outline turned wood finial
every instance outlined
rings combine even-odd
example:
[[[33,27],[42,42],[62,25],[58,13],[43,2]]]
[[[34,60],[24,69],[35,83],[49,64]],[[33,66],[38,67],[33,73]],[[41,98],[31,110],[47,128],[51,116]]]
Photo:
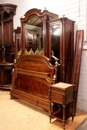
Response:
[[[56,75],[54,73],[53,80],[55,84],[56,79]]]
[[[14,72],[14,68],[13,67],[12,72]]]
[[[14,63],[16,63],[16,59],[14,59]]]
[[[46,10],[46,7],[44,7],[44,10]]]
[[[65,17],[65,16],[64,12],[62,16]]]
[[[25,18],[24,14],[22,17],[21,15],[21,18]]]

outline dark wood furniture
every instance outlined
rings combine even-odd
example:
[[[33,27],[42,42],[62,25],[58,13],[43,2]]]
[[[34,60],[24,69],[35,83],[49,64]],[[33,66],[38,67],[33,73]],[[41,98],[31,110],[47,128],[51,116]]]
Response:
[[[45,56],[41,55],[23,55],[23,56],[17,59],[14,64],[14,69],[12,73],[12,87],[10,91],[11,98],[15,98],[14,97],[24,100],[22,101],[27,101],[27,102],[45,109],[49,111],[49,86],[56,82],[56,71],[58,66],[57,66],[55,62],[55,65],[53,65],[50,63],[50,59]]]
[[[12,77],[11,73],[14,66],[14,64],[13,63],[9,63],[5,62],[7,63],[0,63],[0,87],[2,90],[6,89],[10,89],[11,87],[11,85],[12,81],[11,83]]]
[[[0,88],[5,89],[9,89],[11,84],[11,71],[13,67],[14,57],[13,37],[13,18],[15,14],[16,8],[18,6],[11,4],[0,4]]]
[[[61,82],[58,83],[54,84],[50,86],[49,94],[50,104],[50,121],[51,123],[51,118],[56,118],[61,121],[62,121],[64,129],[65,129],[65,123],[68,118],[72,117],[72,122],[74,118],[74,99],[73,94],[75,85],[74,84],[70,84]],[[56,109],[54,109],[55,107],[55,105],[57,105]]]
[[[58,58],[59,59],[60,69],[58,71],[58,82],[64,82],[71,83],[72,69],[73,64],[74,52],[74,23],[75,23],[74,21],[69,19],[66,17],[62,17],[62,18],[51,20],[49,22],[50,27],[49,28],[49,42],[51,43],[49,43],[51,46],[50,51],[53,50],[54,54],[54,56]],[[51,52],[50,53],[51,55]]]
[[[49,58],[50,56],[50,51],[49,36],[49,25],[48,21],[54,19],[54,18],[58,18],[58,15],[50,12],[46,10],[44,10],[42,11],[35,8],[32,9],[27,11],[24,16],[26,17],[20,19],[21,23],[21,39],[22,43],[21,41],[22,46],[21,44],[22,48],[21,46],[22,56],[25,52],[25,48],[28,50],[26,51],[30,51],[32,49],[34,52],[34,54],[36,50],[37,52],[37,48],[40,52],[41,51],[43,50],[44,55]]]
[[[13,31],[13,36],[14,48],[15,59],[18,58],[18,52],[20,51],[21,47],[21,28],[20,27],[16,27],[18,28]]]
[[[60,18],[56,14],[49,12],[46,10],[41,11],[35,8],[34,8],[30,10],[29,10],[25,13],[23,18],[20,19],[21,25],[21,27],[19,27],[15,30],[14,31],[14,41],[15,47],[14,45],[15,51],[15,60],[16,62],[14,67],[14,71],[12,74],[12,82],[11,97],[16,97],[23,100],[31,103],[37,105],[35,106],[40,106],[48,110],[49,110],[49,99],[48,97],[49,85],[52,85],[54,83],[53,81],[55,78],[55,82],[66,82],[70,83],[71,81],[72,66],[74,49],[74,21],[67,18],[66,17]],[[51,73],[51,78],[50,76],[50,71],[52,71],[50,65],[48,64],[51,64],[52,68],[56,66],[55,73]],[[45,70],[45,65],[48,69]],[[60,68],[58,63],[58,62],[60,63]],[[49,59],[49,62],[46,60]],[[41,64],[42,62],[43,60],[43,64]],[[41,69],[41,71],[38,70]],[[20,38],[21,35],[21,40]],[[48,71],[49,68],[49,72]]]
[[[52,13],[45,10],[42,12],[39,10],[35,8],[30,10],[29,10],[25,13],[25,17],[20,19],[21,23],[21,27],[14,30],[15,34],[15,43],[16,47],[15,52],[16,58],[20,56],[20,55],[24,55],[26,52],[27,54],[26,50],[29,54],[32,50],[33,52],[31,53],[36,53],[37,51],[42,54],[51,59],[51,63],[54,64],[55,62],[53,56],[55,56],[59,61],[60,67],[58,70],[58,76],[57,81],[60,82],[60,81],[63,82],[71,83],[72,69],[74,54],[74,23],[76,22],[65,17],[59,18],[58,19],[58,15]],[[20,30],[21,38],[21,43],[18,44],[18,41],[20,41],[20,36],[18,32],[19,32]],[[19,49],[17,47],[18,45]],[[20,48],[20,52],[19,50]]]
[[[74,90],[74,98],[75,102],[74,106],[75,110],[74,108],[76,114],[77,97],[78,93],[79,83],[80,69],[81,64],[82,50],[83,46],[84,34],[84,30],[77,30],[76,33],[75,48],[75,50],[73,62],[72,74],[71,83],[76,85],[75,89]]]

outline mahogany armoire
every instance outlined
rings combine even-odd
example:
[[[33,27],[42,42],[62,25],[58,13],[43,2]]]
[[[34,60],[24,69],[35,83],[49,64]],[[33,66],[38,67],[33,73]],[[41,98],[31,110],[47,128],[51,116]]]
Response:
[[[24,18],[20,18],[21,24],[21,26],[14,30],[15,48],[15,58],[17,58],[21,53],[21,55],[25,53],[25,48],[28,52],[32,50],[34,53],[38,51],[41,52],[43,51],[43,54],[47,57],[51,59],[52,63],[54,62],[53,60],[57,57],[59,65],[58,70],[57,79],[58,83],[59,81],[64,82],[71,83],[72,67],[73,60],[74,56],[74,25],[75,21],[71,20],[66,17],[58,18],[60,17],[56,14],[51,13],[46,10],[42,11],[37,9],[31,9],[26,12]],[[55,57],[54,59],[52,58]]]

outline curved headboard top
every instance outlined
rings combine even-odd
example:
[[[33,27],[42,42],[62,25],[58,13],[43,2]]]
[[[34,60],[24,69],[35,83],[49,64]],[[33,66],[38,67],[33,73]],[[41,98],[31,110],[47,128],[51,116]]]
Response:
[[[51,64],[50,59],[45,56],[41,55],[24,55],[22,56],[16,60],[16,64],[15,62],[14,65],[16,70],[19,69],[30,71],[34,71],[38,72],[49,73],[50,76],[53,76],[55,72],[55,69],[57,69],[57,66]]]

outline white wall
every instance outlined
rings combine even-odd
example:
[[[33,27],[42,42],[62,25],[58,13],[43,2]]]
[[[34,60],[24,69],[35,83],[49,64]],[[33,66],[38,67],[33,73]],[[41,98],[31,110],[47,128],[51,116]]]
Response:
[[[87,1],[85,0],[52,0],[54,1],[48,0],[0,0],[0,4],[5,3],[10,3],[17,4],[18,6],[16,12],[16,14],[14,18],[14,28],[17,28],[15,27],[20,26],[20,18],[24,15],[26,11],[32,8],[44,9],[45,6],[47,10],[52,12],[58,14],[60,18],[63,14],[65,14],[65,16],[75,21],[75,33],[77,29],[79,29],[77,30],[83,29],[85,34],[84,35],[84,41],[87,41],[87,16],[86,18],[87,12],[87,8],[86,10],[87,5]],[[77,108],[78,108],[87,112],[87,93],[86,95],[87,91],[87,50],[83,50],[82,53],[81,72],[80,70],[79,90],[78,93]]]

